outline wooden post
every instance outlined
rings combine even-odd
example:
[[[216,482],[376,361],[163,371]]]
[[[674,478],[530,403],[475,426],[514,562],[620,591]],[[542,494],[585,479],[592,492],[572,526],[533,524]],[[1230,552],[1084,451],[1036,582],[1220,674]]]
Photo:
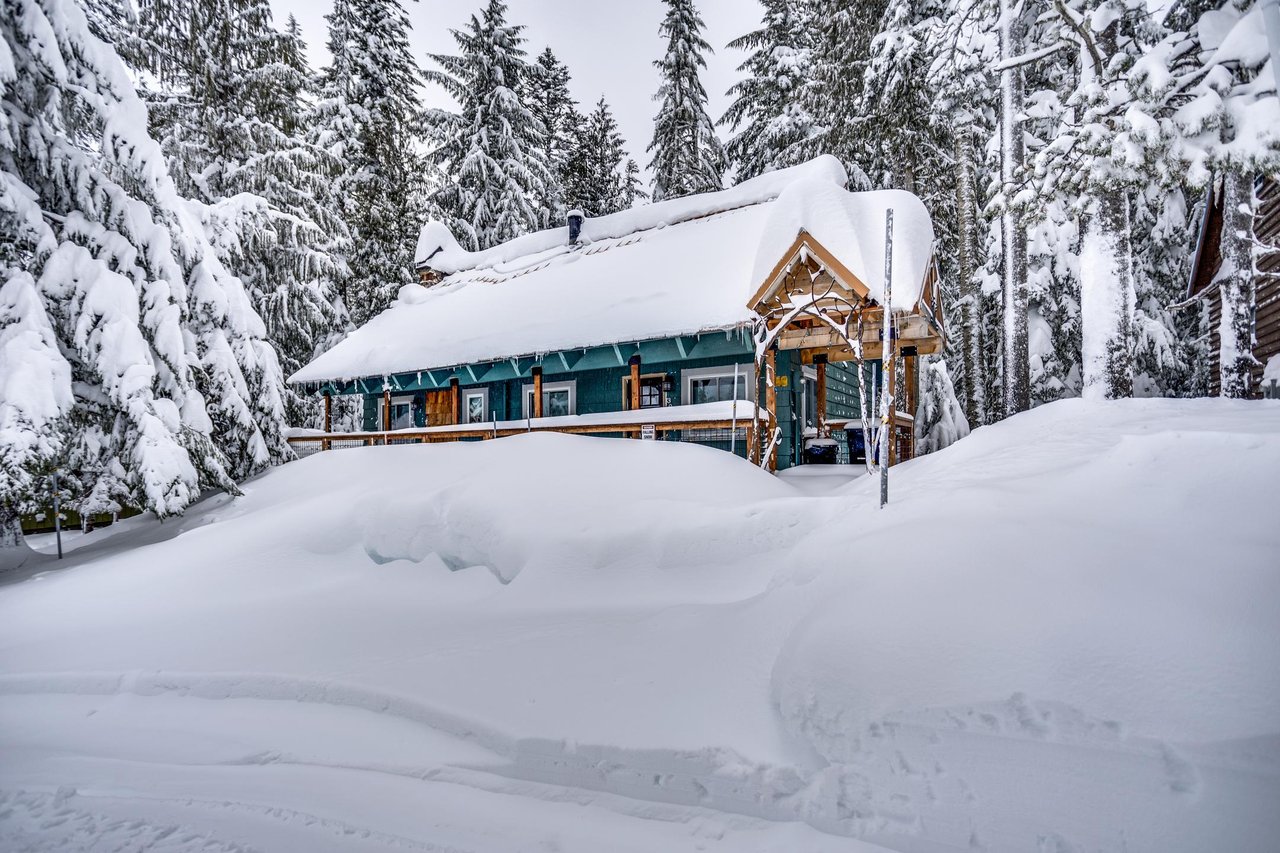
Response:
[[[385,388],[383,396],[383,428],[384,432],[389,431],[391,427],[391,393],[389,388]]]
[[[898,438],[896,413],[898,409],[898,399],[896,395],[896,387],[898,352],[896,340],[888,344],[890,356],[887,364],[888,368],[888,373],[885,381],[889,390],[888,398],[891,402],[890,409],[888,413],[889,421],[888,427],[889,431],[888,454],[887,465],[891,466],[897,463],[897,446]]]
[[[324,430],[327,434],[332,432],[332,397],[331,392],[325,391],[323,396],[324,398]],[[322,451],[330,450],[330,443],[328,439],[322,440]]]
[[[631,411],[638,411],[641,407],[641,395],[640,378],[641,356],[637,353],[629,359],[630,371],[630,392],[628,406]],[[630,438],[638,439],[643,436],[639,430],[629,433]]]
[[[905,411],[915,417],[918,403],[918,367],[916,349],[912,347],[903,347],[902,354],[904,369],[904,391]],[[915,433],[913,421],[910,441],[904,459],[915,458]]]
[[[641,395],[640,378],[641,356],[637,354],[631,357],[629,362],[630,366],[630,379],[631,383],[629,407],[633,410],[638,410],[641,406]]]
[[[460,404],[459,381],[456,377],[450,379],[450,397],[452,424],[456,425],[460,423]]]
[[[777,449],[774,439],[777,427],[777,418],[776,407],[777,403],[776,380],[776,351],[771,347],[766,353],[765,364],[766,387],[767,433],[763,447],[768,448],[772,447],[769,454],[768,467],[770,471],[776,471]]]
[[[824,438],[828,437],[827,426],[827,361],[829,357],[824,353],[814,355],[814,363],[816,371],[816,392],[815,396],[816,416],[815,420],[818,436]]]
[[[532,369],[533,383],[533,418],[543,418],[543,371],[541,367],[535,367]]]

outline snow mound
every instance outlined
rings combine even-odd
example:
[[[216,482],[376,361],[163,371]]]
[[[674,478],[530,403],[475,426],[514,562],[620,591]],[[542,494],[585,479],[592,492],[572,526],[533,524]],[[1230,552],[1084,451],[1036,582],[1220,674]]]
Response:
[[[880,511],[872,477],[772,477],[719,450],[676,444],[538,434],[470,444],[351,449],[315,455],[247,483],[244,498],[207,501],[165,535],[138,527],[70,553],[64,568],[0,587],[0,751],[1,847],[51,815],[66,816],[78,839],[111,814],[144,828],[178,826],[211,849],[230,840],[263,849],[377,849],[445,843],[464,850],[599,849],[600,838],[630,839],[635,850],[852,850],[859,840],[893,850],[1271,851],[1280,827],[1280,621],[1280,536],[1273,501],[1280,464],[1280,404],[1269,400],[1058,402],[974,432],[946,449],[892,469],[890,506]]]

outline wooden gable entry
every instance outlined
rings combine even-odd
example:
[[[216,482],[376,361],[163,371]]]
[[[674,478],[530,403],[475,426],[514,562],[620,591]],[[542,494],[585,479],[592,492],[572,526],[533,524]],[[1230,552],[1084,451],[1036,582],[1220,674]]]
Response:
[[[757,316],[752,333],[756,347],[756,377],[765,383],[765,393],[767,422],[749,448],[751,460],[773,471],[781,432],[776,418],[776,351],[799,350],[802,363],[817,365],[819,382],[825,386],[826,364],[833,362],[857,362],[864,423],[868,400],[862,366],[866,361],[882,359],[886,344],[890,349],[888,382],[895,382],[897,361],[904,361],[908,389],[907,402],[914,409],[915,356],[939,352],[945,344],[936,264],[930,263],[919,301],[910,311],[895,310],[890,314],[891,339],[885,342],[883,308],[870,295],[870,288],[812,235],[802,229],[748,303]],[[890,441],[890,463],[913,454],[914,442]],[[912,427],[911,419],[894,412],[892,435],[902,435],[901,427]],[[818,419],[825,432],[825,410]],[[825,398],[825,387],[818,388],[819,397]]]

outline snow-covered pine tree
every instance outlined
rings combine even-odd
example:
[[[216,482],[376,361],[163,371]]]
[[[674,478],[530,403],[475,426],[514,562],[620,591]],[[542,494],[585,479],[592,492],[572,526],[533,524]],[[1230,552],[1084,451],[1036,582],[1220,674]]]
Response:
[[[642,200],[648,200],[651,196],[644,190],[639,165],[633,158],[628,158],[624,168],[624,177],[620,209],[629,209]]]
[[[735,132],[724,146],[729,159],[736,167],[736,179],[745,180],[766,172],[795,164],[800,145],[813,131],[814,121],[800,95],[810,71],[814,26],[807,16],[807,5],[801,0],[764,0],[764,14],[760,28],[731,41],[728,48],[751,52],[737,70],[745,76],[731,87],[727,93],[735,99],[719,122]]]
[[[358,325],[391,304],[401,286],[413,282],[413,255],[424,212],[420,203],[424,166],[418,149],[421,106],[417,91],[420,73],[408,47],[409,21],[399,0],[337,0],[326,19],[329,26],[328,46],[333,62],[322,72],[312,134],[313,141],[341,166],[341,173],[331,180],[325,199],[347,225],[351,247],[346,258],[349,273],[339,291],[352,321]]]
[[[0,22],[0,184],[0,347],[6,360],[0,387],[1,503],[10,526],[14,509],[31,507],[47,468],[56,465],[72,495],[67,505],[86,513],[131,506],[166,515],[179,512],[208,487],[233,488],[228,455],[262,467],[277,458],[273,436],[284,415],[266,399],[254,408],[246,402],[254,392],[268,394],[281,383],[275,354],[239,280],[229,274],[205,236],[205,207],[179,197],[158,144],[147,135],[147,113],[115,51],[93,36],[78,6],[53,0],[8,0]]]
[[[921,386],[918,407],[915,413],[915,427],[917,442],[917,452],[923,454],[943,449],[969,434],[970,426],[955,391],[945,360],[932,356],[926,356],[922,358],[920,380]]]
[[[1166,38],[1147,61],[1155,66],[1154,74],[1174,68],[1171,91],[1176,99],[1175,124],[1179,131],[1180,152],[1191,187],[1199,192],[1215,181],[1222,202],[1223,220],[1221,247],[1222,262],[1206,295],[1220,294],[1219,351],[1214,355],[1220,372],[1220,395],[1243,398],[1253,393],[1252,372],[1257,364],[1252,354],[1258,246],[1253,227],[1255,174],[1280,176],[1280,101],[1277,97],[1276,69],[1271,65],[1261,5],[1228,0],[1219,7],[1203,11],[1203,4],[1186,4],[1179,17],[1183,20],[1196,19],[1189,34],[1175,33]]]
[[[807,137],[796,143],[796,151],[787,158],[793,162],[800,162],[823,153],[833,154],[843,162],[854,188],[866,188],[871,185],[864,172],[870,130],[861,118],[860,107],[871,42],[877,33],[877,27],[867,22],[881,22],[888,0],[810,0],[812,7],[805,16],[816,30],[811,59],[811,71],[801,93],[801,102],[805,114],[812,117],[814,125]]]
[[[522,96],[535,120],[544,130],[533,146],[536,158],[547,165],[548,177],[540,202],[542,216],[541,227],[549,227],[564,223],[566,210],[576,204],[572,201],[566,202],[566,188],[572,180],[569,173],[576,167],[573,158],[583,120],[568,89],[570,77],[568,69],[555,55],[549,46],[528,67],[523,79]]]
[[[545,130],[521,97],[522,79],[527,72],[521,26],[507,23],[507,5],[501,0],[490,0],[479,16],[473,15],[465,29],[451,31],[460,51],[458,55],[431,54],[440,69],[426,72],[426,79],[443,87],[461,107],[457,114],[436,110],[429,115],[442,141],[432,157],[447,178],[432,196],[430,202],[463,247],[473,250],[487,248],[541,227],[546,220],[541,205],[553,176],[539,154]]]
[[[983,209],[984,192],[990,177],[982,145],[996,134],[997,91],[992,87],[988,69],[995,64],[998,45],[988,21],[994,17],[990,0],[947,0],[936,21],[923,23],[921,27],[930,45],[931,63],[926,73],[929,85],[936,90],[935,116],[949,124],[954,172],[950,181],[954,186],[954,202],[938,195],[938,209],[952,212],[954,272],[943,276],[955,283],[944,291],[954,293],[954,300],[947,305],[949,324],[947,363],[970,425],[982,425],[992,416],[986,387],[992,375],[987,372],[985,355],[998,337],[998,326],[988,325],[991,297],[984,292],[986,257],[986,221]]]
[[[634,167],[634,161],[627,159],[624,143],[610,108],[602,96],[592,112],[584,119],[576,139],[566,187],[566,197],[570,206],[581,209],[587,216],[601,216],[630,207],[636,200],[638,176],[628,170],[628,164]]]
[[[296,21],[284,35],[274,30],[266,0],[146,0],[140,5],[137,41],[130,51],[159,84],[151,93],[154,130],[169,154],[170,170],[183,191],[218,208],[208,220],[224,261],[245,283],[287,370],[294,371],[347,322],[335,289],[345,270],[346,226],[324,199],[336,163],[307,139],[311,77]],[[263,397],[284,396],[292,422],[303,424],[317,420],[319,407],[281,386]]]
[[[651,154],[652,196],[655,201],[721,189],[727,164],[724,150],[707,111],[707,95],[700,78],[700,70],[706,67],[704,54],[712,49],[701,34],[705,25],[692,0],[664,0],[667,10],[659,32],[668,42],[663,58],[653,63],[660,71],[661,83],[653,99],[660,104],[655,120],[653,139],[646,150]]]

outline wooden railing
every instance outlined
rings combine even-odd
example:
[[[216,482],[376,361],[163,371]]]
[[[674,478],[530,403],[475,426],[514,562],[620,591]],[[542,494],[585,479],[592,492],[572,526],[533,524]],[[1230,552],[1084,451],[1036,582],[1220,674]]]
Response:
[[[323,450],[367,446],[437,443],[473,440],[486,440],[534,432],[551,432],[585,435],[617,434],[641,437],[643,431],[652,428],[655,437],[675,432],[696,431],[736,431],[744,443],[751,438],[751,422],[749,418],[660,422],[638,418],[632,420],[599,424],[540,425],[537,418],[519,422],[461,425],[452,428],[438,427],[372,432],[330,433],[315,431],[289,436],[288,441],[300,457]]]

